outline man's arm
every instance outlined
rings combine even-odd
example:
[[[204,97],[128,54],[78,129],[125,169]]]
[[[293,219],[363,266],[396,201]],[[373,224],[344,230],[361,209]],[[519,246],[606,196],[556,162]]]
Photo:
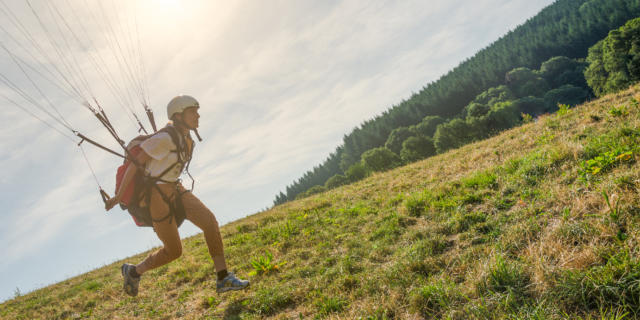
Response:
[[[127,188],[131,182],[137,171],[139,166],[144,167],[151,158],[143,149],[139,149],[141,150],[135,158],[135,162],[137,165],[132,164],[128,166],[119,189],[117,190],[116,195],[107,201],[105,205],[105,208],[107,211],[114,207],[116,204],[120,203],[121,198],[123,193]]]

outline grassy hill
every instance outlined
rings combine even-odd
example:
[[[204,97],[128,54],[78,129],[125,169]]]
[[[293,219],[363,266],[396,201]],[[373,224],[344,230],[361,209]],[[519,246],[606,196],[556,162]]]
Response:
[[[364,319],[423,318],[478,319],[506,318],[521,319],[619,319],[640,317],[640,201],[638,197],[640,178],[637,161],[640,154],[640,86],[547,116],[482,141],[392,171],[376,174],[360,182],[298,201],[291,202],[222,227],[229,264],[253,283],[248,291],[216,295],[214,270],[202,234],[184,240],[184,255],[175,262],[144,275],[138,297],[132,298],[122,293],[119,262],[0,304],[1,319],[68,318],[248,319],[257,318],[289,319],[326,318]],[[139,262],[147,252],[122,261]]]

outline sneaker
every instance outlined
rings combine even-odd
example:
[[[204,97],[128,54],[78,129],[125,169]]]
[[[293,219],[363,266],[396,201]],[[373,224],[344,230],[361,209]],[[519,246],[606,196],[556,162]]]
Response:
[[[124,283],[123,288],[126,293],[131,296],[137,296],[140,277],[132,277],[129,273],[131,269],[136,267],[133,265],[124,263],[120,269],[124,279]]]
[[[243,280],[239,279],[235,276],[233,272],[229,272],[227,276],[223,279],[217,281],[217,292],[220,293],[225,292],[231,290],[239,290],[247,288],[251,282],[248,280]]]

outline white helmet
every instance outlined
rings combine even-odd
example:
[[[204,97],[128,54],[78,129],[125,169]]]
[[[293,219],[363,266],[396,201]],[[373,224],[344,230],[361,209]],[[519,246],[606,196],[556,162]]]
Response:
[[[174,114],[183,112],[186,108],[194,107],[199,108],[199,104],[196,99],[188,95],[180,95],[175,97],[168,103],[167,107],[167,111],[168,119],[171,119]]]

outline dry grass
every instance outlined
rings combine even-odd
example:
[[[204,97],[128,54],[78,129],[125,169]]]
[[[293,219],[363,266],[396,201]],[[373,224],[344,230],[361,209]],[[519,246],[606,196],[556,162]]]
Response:
[[[251,319],[256,318],[401,319],[444,318],[456,319],[529,318],[549,319],[602,317],[627,312],[630,319],[638,315],[640,292],[629,284],[640,282],[640,262],[637,249],[640,239],[640,203],[637,196],[640,173],[634,160],[616,162],[586,182],[581,179],[581,166],[591,152],[602,153],[619,145],[639,152],[640,112],[629,100],[640,100],[639,86],[569,110],[566,114],[551,114],[488,139],[354,183],[322,194],[291,202],[228,224],[222,228],[229,264],[245,278],[252,269],[251,260],[270,252],[279,268],[273,272],[251,276],[252,285],[249,291],[215,294],[214,270],[201,234],[184,240],[184,255],[179,260],[145,275],[138,298],[130,298],[122,293],[119,267],[122,261],[0,304],[0,319],[66,318]],[[148,253],[142,253],[125,261],[138,261]],[[603,192],[612,200],[607,205]]]

